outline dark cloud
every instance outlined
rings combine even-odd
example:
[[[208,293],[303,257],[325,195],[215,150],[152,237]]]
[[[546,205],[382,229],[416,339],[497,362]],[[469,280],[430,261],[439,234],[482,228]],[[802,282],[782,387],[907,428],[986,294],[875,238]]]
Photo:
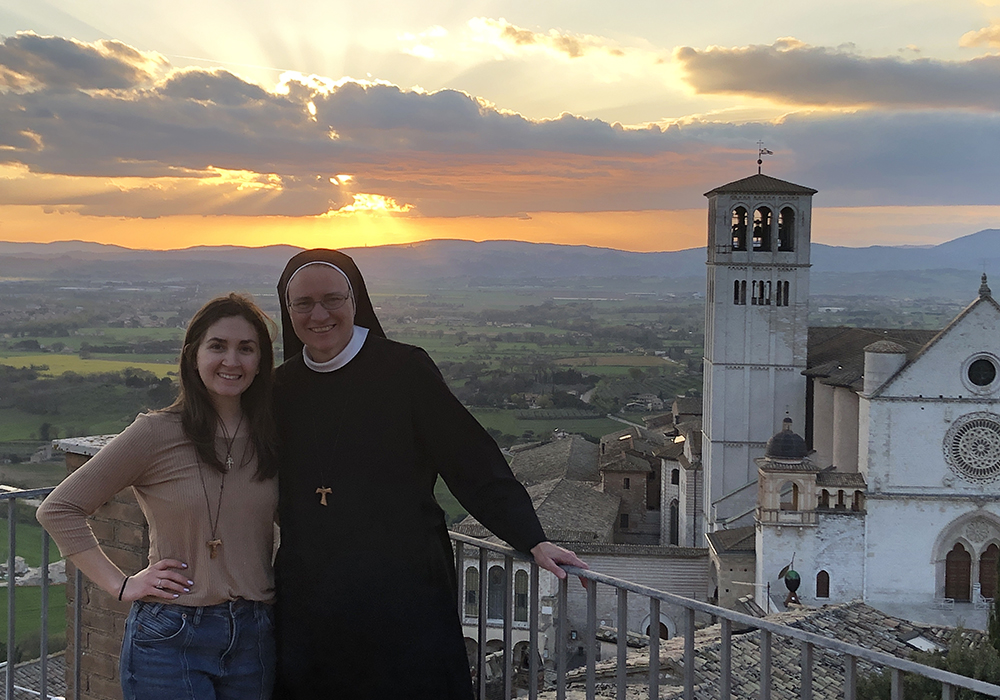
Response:
[[[1000,56],[990,55],[964,61],[945,61],[921,58],[909,60],[897,57],[868,58],[852,52],[849,47],[831,48],[809,46],[792,39],[782,39],[771,45],[757,45],[738,48],[712,48],[701,51],[688,47],[679,48],[674,54],[687,72],[687,80],[699,93],[751,95],[770,99],[780,103],[822,106],[879,106],[893,108],[1000,109]]]
[[[208,102],[229,106],[238,106],[269,99],[272,95],[256,84],[249,83],[226,71],[220,69],[215,71],[193,70],[181,71],[171,75],[160,90],[161,94],[172,99]]]
[[[995,184],[1000,178],[1000,115],[981,111],[939,110],[793,115],[777,123],[728,124],[696,121],[664,128],[631,128],[567,114],[552,120],[530,120],[458,91],[420,92],[389,85],[301,78],[271,92],[225,71],[181,70],[138,89],[97,91],[40,86],[26,91],[0,91],[0,163],[23,164],[37,177],[52,174],[89,178],[133,177],[129,187],[108,186],[70,195],[37,188],[18,195],[18,202],[68,206],[86,213],[128,216],[184,213],[314,215],[350,202],[354,193],[378,194],[415,207],[415,216],[512,215],[528,211],[590,211],[704,207],[701,192],[754,172],[758,138],[777,154],[764,165],[770,174],[819,189],[822,206],[855,206],[867,204],[998,204]],[[330,177],[347,173],[354,178],[342,188],[330,184]],[[248,173],[230,181],[212,168]]]
[[[19,32],[14,36],[4,38],[0,46],[0,88],[23,90],[39,88],[124,89],[148,83],[153,79],[155,68],[166,66],[166,61],[155,54],[141,52],[118,41],[104,40],[89,44],[59,37],[40,36],[32,32]]]

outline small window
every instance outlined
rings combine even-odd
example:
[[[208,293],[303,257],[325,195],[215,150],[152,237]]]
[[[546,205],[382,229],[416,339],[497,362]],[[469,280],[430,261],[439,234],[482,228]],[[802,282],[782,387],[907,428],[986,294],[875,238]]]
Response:
[[[623,489],[628,490],[630,489],[630,478],[628,477],[624,477],[623,480]]]
[[[830,580],[829,573],[822,569],[817,575],[816,580],[816,598],[829,598],[829,594]]]
[[[528,572],[520,570],[515,573],[514,609],[515,607],[514,617],[515,621],[526,622],[528,619]]]
[[[679,476],[680,472],[679,469],[673,469],[671,472],[671,484],[675,485],[679,485]]]
[[[621,529],[629,529],[629,516],[626,512],[620,515],[620,525]]]

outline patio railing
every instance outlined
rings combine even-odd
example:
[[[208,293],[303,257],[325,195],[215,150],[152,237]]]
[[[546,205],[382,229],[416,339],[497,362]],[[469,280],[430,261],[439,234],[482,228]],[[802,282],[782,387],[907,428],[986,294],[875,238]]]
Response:
[[[45,531],[41,531],[41,568],[40,640],[38,664],[38,674],[31,674],[38,679],[38,688],[29,688],[18,685],[15,671],[17,596],[18,587],[15,581],[15,560],[17,548],[17,523],[18,501],[41,499],[48,495],[54,487],[26,490],[0,486],[0,507],[5,503],[6,518],[8,523],[7,592],[7,624],[6,636],[7,656],[4,665],[4,700],[12,700],[16,697],[40,697],[46,700],[57,696],[50,696],[48,618],[50,579],[50,537]],[[69,669],[75,679],[72,685],[74,700],[79,700],[81,657],[80,647],[82,575],[77,571],[74,580],[75,592],[72,630],[74,635]]]
[[[814,659],[818,649],[842,656],[844,661],[843,698],[855,700],[859,660],[891,670],[892,700],[902,700],[902,673],[910,673],[942,682],[942,700],[951,700],[959,687],[1000,698],[1000,686],[994,685],[844,642],[588,570],[566,566],[565,571],[586,580],[587,617],[583,637],[586,641],[585,689],[588,700],[596,695],[596,649],[598,587],[613,587],[617,596],[616,698],[625,699],[628,670],[626,663],[629,595],[640,595],[648,600],[651,620],[660,620],[660,604],[679,606],[685,614],[682,680],[684,699],[695,700],[695,622],[697,613],[717,617],[721,626],[720,668],[718,698],[729,700],[733,692],[733,626],[760,630],[760,699],[771,700],[772,652],[775,638],[788,640],[801,648],[800,698],[812,700]],[[527,692],[530,700],[538,698],[542,658],[539,641],[540,600],[539,569],[531,559],[508,547],[451,532],[455,547],[455,562],[461,584],[467,551],[474,550],[482,573],[486,571],[490,556],[502,558],[505,570],[502,661],[500,681],[487,678],[487,627],[497,622],[487,620],[487,575],[479,576],[478,606],[477,691],[479,699],[486,699],[488,680],[502,687],[502,698],[513,697],[515,674],[512,643],[514,623],[513,571],[515,561],[529,562]],[[13,671],[18,586],[14,584],[18,501],[42,498],[53,489],[16,490],[0,488],[0,503],[5,502],[8,527],[8,601],[7,658],[3,699],[30,697],[50,698],[47,663],[48,647],[49,537],[42,534],[41,627],[39,688],[17,688]],[[568,579],[558,581],[554,611],[554,691],[558,700],[566,698],[569,651]],[[66,634],[74,639],[67,657],[69,686],[76,700],[80,699],[82,575],[75,573],[74,612]],[[649,638],[648,698],[660,698],[660,638],[654,633]],[[464,617],[464,596],[459,596],[459,617]]]
[[[685,618],[682,685],[684,700],[694,700],[696,680],[695,665],[695,613],[713,616],[720,621],[721,642],[718,699],[729,700],[733,697],[733,629],[755,628],[760,634],[759,682],[761,700],[770,700],[772,692],[772,652],[775,637],[799,644],[801,651],[800,699],[812,700],[814,660],[817,650],[825,650],[844,657],[842,697],[848,700],[857,699],[858,662],[862,661],[891,670],[891,700],[903,700],[903,672],[919,675],[942,683],[942,700],[953,700],[958,687],[1000,698],[1000,686],[995,685],[767,620],[665,592],[593,571],[566,566],[567,573],[586,580],[587,620],[582,635],[587,642],[585,689],[588,700],[596,697],[596,668],[597,598],[599,585],[615,588],[617,598],[616,699],[626,698],[628,596],[635,593],[648,599],[651,620],[659,620],[661,603],[672,604],[684,608]],[[456,564],[460,581],[466,546],[479,549],[480,571],[484,571],[489,553],[503,557],[507,573],[504,611],[504,662],[502,668],[503,698],[512,698],[513,659],[509,642],[511,631],[511,572],[515,560],[532,561],[511,548],[451,532],[456,551]],[[555,616],[555,692],[557,700],[565,700],[567,687],[568,631],[567,608],[568,578],[559,581]],[[538,697],[538,668],[539,568],[531,561],[529,604],[529,669],[528,698],[534,700]],[[486,577],[479,576],[479,633],[477,698],[486,699],[487,682],[485,664],[486,617],[485,613]],[[648,698],[660,698],[660,639],[656,633],[649,635]]]

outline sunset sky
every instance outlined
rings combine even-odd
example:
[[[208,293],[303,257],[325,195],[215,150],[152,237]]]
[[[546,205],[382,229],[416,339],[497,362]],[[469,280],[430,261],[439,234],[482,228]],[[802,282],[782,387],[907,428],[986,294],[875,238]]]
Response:
[[[614,247],[638,251],[671,250],[705,245],[706,190],[756,172],[757,140],[775,154],[764,159],[764,173],[816,189],[813,240],[843,246],[931,244],[1000,225],[1000,0],[628,0],[616,3],[582,0],[366,1],[172,0],[0,0],[0,241],[86,240],[152,249],[208,244],[347,247],[443,238],[506,239]]]

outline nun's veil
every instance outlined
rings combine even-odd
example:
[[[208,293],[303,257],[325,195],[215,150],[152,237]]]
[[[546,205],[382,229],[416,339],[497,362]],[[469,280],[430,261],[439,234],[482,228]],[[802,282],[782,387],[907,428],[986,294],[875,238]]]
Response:
[[[304,250],[292,257],[286,265],[277,285],[277,289],[281,313],[281,320],[283,347],[283,359],[287,360],[302,352],[303,344],[295,334],[287,304],[286,288],[294,273],[307,264],[318,262],[332,264],[341,270],[347,277],[353,290],[355,301],[355,325],[367,328],[372,333],[385,338],[385,334],[377,318],[362,275],[352,258],[336,250],[322,249]]]

